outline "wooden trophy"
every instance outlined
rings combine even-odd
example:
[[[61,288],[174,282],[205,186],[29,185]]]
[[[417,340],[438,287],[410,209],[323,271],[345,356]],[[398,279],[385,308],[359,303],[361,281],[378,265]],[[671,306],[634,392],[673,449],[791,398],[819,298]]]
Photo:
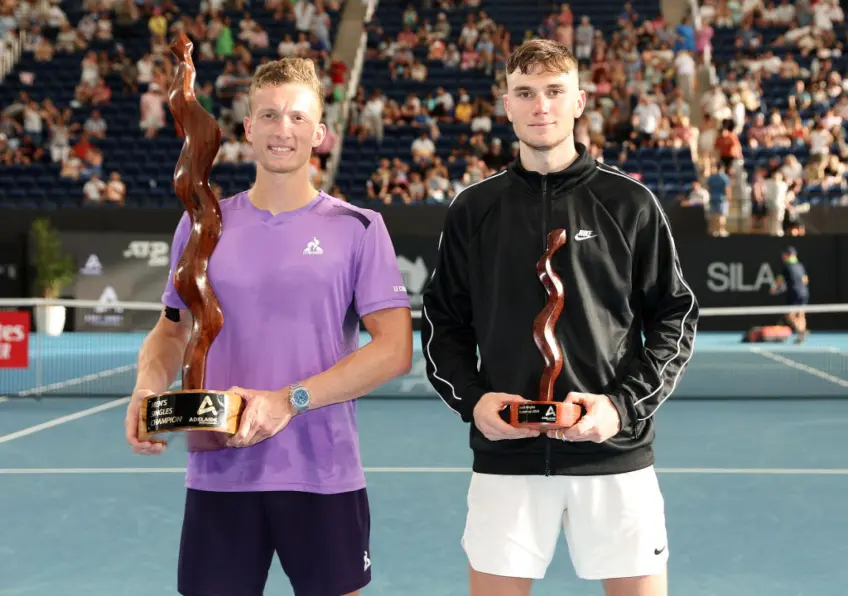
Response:
[[[538,429],[542,431],[568,428],[576,424],[582,415],[581,405],[555,401],[553,393],[556,380],[563,368],[563,354],[555,334],[555,326],[564,306],[564,288],[561,280],[554,270],[552,264],[553,255],[566,243],[566,230],[558,229],[550,232],[547,238],[547,249],[537,264],[537,276],[545,287],[548,297],[547,303],[535,320],[533,328],[534,342],[544,357],[545,365],[539,387],[539,401],[510,402],[501,416],[512,426]]]
[[[191,58],[193,44],[184,33],[180,33],[169,47],[179,62],[167,97],[178,135],[185,139],[173,178],[175,191],[187,210],[191,223],[190,234],[174,273],[175,288],[191,312],[193,321],[182,367],[182,389],[142,399],[139,420],[139,439],[146,440],[152,435],[168,432],[186,431],[188,451],[205,451],[225,448],[227,439],[237,432],[243,401],[237,394],[204,389],[206,361],[209,349],[223,326],[223,313],[207,276],[209,261],[222,232],[221,209],[208,183],[213,162],[220,148],[222,135],[215,119],[197,101],[194,91],[196,71]]]

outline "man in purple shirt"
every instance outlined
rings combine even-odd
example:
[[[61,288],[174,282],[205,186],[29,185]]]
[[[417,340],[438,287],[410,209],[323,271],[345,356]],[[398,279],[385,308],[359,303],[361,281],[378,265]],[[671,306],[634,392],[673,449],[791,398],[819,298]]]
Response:
[[[370,516],[357,435],[355,399],[410,369],[413,333],[408,298],[385,224],[377,212],[357,208],[315,189],[310,182],[309,157],[326,133],[322,120],[322,91],[311,60],[296,59],[273,62],[258,69],[250,89],[251,113],[243,124],[255,153],[257,176],[253,188],[222,201],[223,233],[209,263],[209,279],[224,312],[224,326],[209,350],[205,389],[235,389],[247,402],[239,431],[225,450],[188,453],[187,492],[178,570],[178,588],[182,595],[254,596],[262,594],[275,551],[297,595],[328,596],[355,594],[370,581]],[[160,454],[165,443],[137,440],[138,403],[143,396],[166,391],[179,372],[192,317],[169,279],[162,298],[166,311],[141,348],[137,381],[127,416],[127,439],[137,453]],[[187,240],[190,220],[184,215],[174,235],[171,266],[173,272]],[[358,347],[360,319],[373,338],[366,346]]]

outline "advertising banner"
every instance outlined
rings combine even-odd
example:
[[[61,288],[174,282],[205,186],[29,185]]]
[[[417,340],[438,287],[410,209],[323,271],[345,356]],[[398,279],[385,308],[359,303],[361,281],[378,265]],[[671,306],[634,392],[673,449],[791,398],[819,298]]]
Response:
[[[722,238],[685,236],[676,232],[676,245],[687,282],[695,293],[702,308],[760,306],[783,306],[787,300],[783,294],[772,295],[770,291],[776,279],[781,273],[781,254],[786,246],[794,246],[810,277],[811,304],[830,304],[848,302],[848,282],[843,273],[848,267],[848,237],[823,235],[799,237],[735,236]],[[406,207],[399,210],[384,213],[414,311],[421,310],[421,294],[435,267],[444,213],[421,217],[419,209]],[[699,328],[703,330],[745,330],[755,325],[772,324],[780,320],[782,315],[726,316],[707,316],[703,317]],[[848,329],[848,314],[808,314],[811,328]]]
[[[77,277],[70,292],[75,299],[99,301],[102,306],[94,308],[82,308],[73,313],[73,323],[75,331],[147,331],[153,327],[161,314],[157,311],[126,310],[116,306],[116,302],[159,302],[169,274],[171,235],[112,233],[89,233],[63,232],[62,237],[63,247],[74,257],[77,267]]]
[[[11,368],[24,369],[28,368],[29,358],[30,314],[26,311],[18,312],[0,312],[0,368],[6,369]]]
[[[812,236],[791,238],[738,236],[722,238],[688,238],[677,243],[685,279],[696,295],[702,308],[754,306],[780,306],[787,303],[784,294],[771,295],[770,289],[781,272],[782,262],[781,253],[788,246],[794,246],[809,275],[811,304],[829,304],[842,302],[840,251],[840,236]],[[754,316],[703,317],[699,327],[703,330],[743,330],[755,325],[776,323],[782,315],[760,315]],[[816,325],[846,328],[845,315],[809,315]]]

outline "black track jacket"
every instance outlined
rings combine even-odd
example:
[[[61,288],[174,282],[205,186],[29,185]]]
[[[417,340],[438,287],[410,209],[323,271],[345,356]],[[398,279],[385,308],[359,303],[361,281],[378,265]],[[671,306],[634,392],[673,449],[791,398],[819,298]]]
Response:
[[[436,268],[423,296],[422,344],[428,378],[443,400],[471,426],[470,444],[474,454],[474,472],[496,474],[581,475],[613,474],[637,470],[653,464],[654,414],[679,382],[693,351],[699,308],[694,295],[684,279],[668,220],[656,197],[642,183],[595,161],[579,143],[577,160],[563,172],[543,175],[525,170],[517,159],[505,170],[465,189],[455,198],[446,215]],[[562,401],[570,391],[610,395],[623,423],[620,433],[603,443],[562,441],[546,437],[489,442],[473,425],[473,407],[489,391],[512,393],[537,401],[544,361],[532,338],[533,322],[548,299],[535,267],[545,250],[547,231],[565,228],[568,242],[554,255],[553,265],[565,288],[565,303],[555,331],[565,360],[555,386],[555,399]]]

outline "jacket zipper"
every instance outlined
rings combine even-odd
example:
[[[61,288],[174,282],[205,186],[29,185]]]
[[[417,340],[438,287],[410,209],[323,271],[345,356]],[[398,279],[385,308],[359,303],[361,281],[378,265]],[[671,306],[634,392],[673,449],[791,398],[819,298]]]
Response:
[[[550,206],[547,194],[547,180],[544,174],[541,181],[542,195],[542,255],[547,249],[547,237],[549,222],[549,212]],[[545,441],[545,476],[550,476],[551,444],[551,438],[546,436]]]

